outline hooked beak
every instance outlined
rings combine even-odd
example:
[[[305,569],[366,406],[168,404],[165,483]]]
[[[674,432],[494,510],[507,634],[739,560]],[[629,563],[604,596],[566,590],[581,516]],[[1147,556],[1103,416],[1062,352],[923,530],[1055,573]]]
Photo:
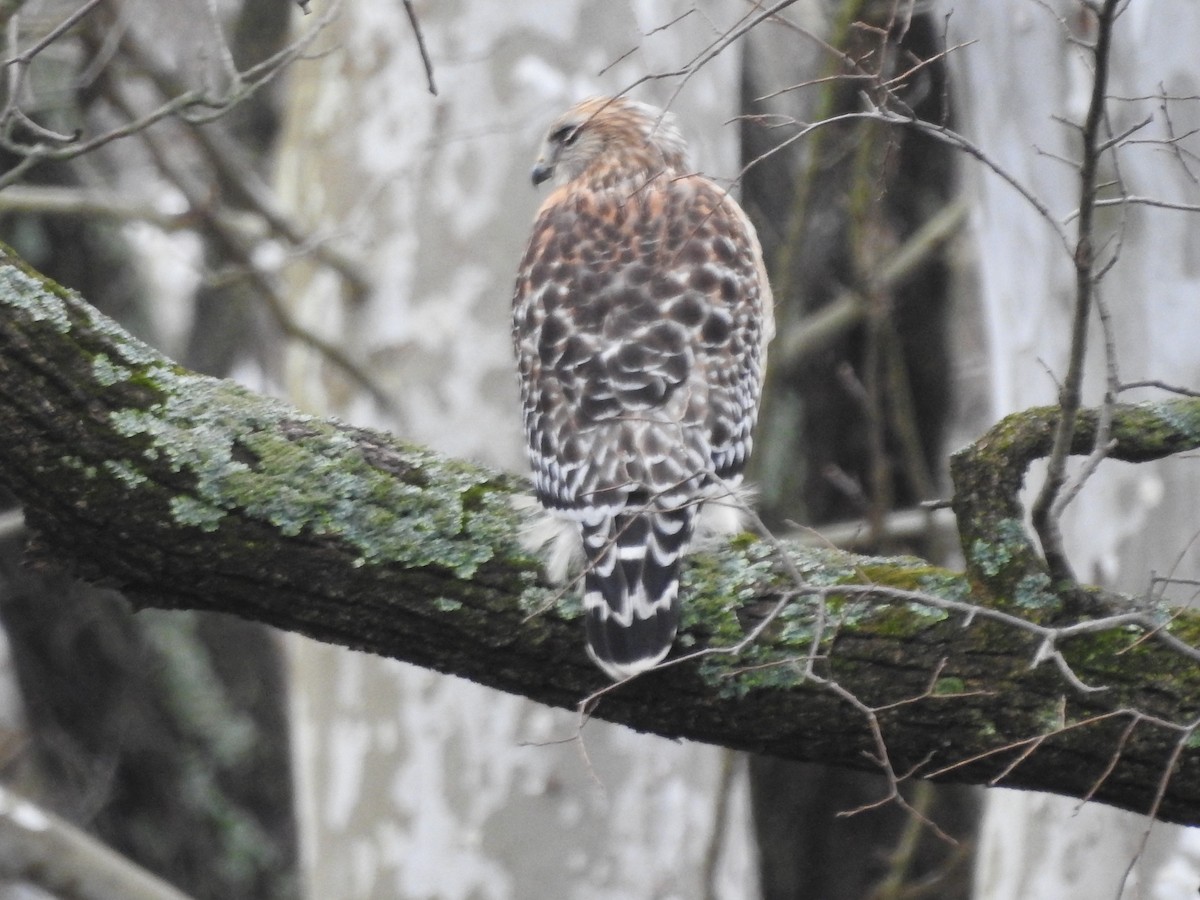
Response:
[[[554,172],[554,166],[553,162],[548,162],[543,159],[539,159],[532,168],[531,173],[532,186],[536,187],[551,178]]]

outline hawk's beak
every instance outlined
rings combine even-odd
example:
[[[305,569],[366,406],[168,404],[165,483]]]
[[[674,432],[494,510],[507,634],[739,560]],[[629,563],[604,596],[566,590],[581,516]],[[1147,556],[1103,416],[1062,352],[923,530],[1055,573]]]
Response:
[[[531,173],[532,184],[536,187],[550,178],[554,172],[554,166],[552,162],[547,162],[543,159],[539,159],[532,168]]]

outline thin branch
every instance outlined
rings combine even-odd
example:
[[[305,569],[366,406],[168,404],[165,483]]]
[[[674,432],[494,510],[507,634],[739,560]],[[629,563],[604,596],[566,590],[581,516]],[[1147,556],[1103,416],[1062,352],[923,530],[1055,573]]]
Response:
[[[235,90],[241,87],[242,77],[234,59],[233,52],[225,36],[221,21],[220,13],[217,7],[217,0],[205,0],[206,8],[212,29],[214,41],[225,75],[229,83]],[[124,33],[128,34],[130,30],[126,29]]]
[[[417,43],[419,52],[425,71],[428,89],[431,94],[436,96],[438,92],[435,83],[432,62],[428,53],[423,33],[411,0],[404,0],[404,7]]]
[[[1143,388],[1154,388],[1184,396],[1200,397],[1200,391],[1191,388],[1169,384],[1157,379],[1148,379],[1122,383],[1119,387],[1121,391]]]
[[[267,310],[283,334],[313,348],[366,392],[385,410],[394,414],[396,410],[394,398],[375,381],[371,372],[339,345],[304,327],[291,316],[286,299],[273,279],[254,260],[254,246],[248,246],[242,234],[229,227],[223,219],[211,213],[205,197],[192,174],[182,169],[173,150],[162,135],[153,130],[144,130],[139,133],[160,170],[184,195],[193,214],[203,219],[209,225],[209,231],[232,257],[240,262],[265,304]],[[137,117],[136,108],[123,83],[106,78],[104,88],[113,106],[132,119]]]
[[[64,34],[101,4],[105,0],[87,0],[84,4],[78,8],[36,42],[18,55],[4,61],[3,66],[20,65],[26,65],[52,43],[56,41]]]
[[[1200,212],[1200,204],[1195,204],[1137,195],[1124,195],[1120,197],[1096,199],[1093,204],[1093,208],[1107,208],[1139,205],[1160,209],[1192,213]],[[1064,221],[1068,224],[1080,216],[1080,210],[1076,209],[1069,214]]]
[[[57,896],[86,900],[188,900],[182,892],[59,817],[0,785],[0,871],[6,879],[26,880]]]
[[[1096,10],[1098,30],[1094,53],[1095,67],[1090,101],[1082,132],[1079,217],[1076,244],[1073,256],[1075,267],[1075,307],[1072,325],[1068,370],[1059,394],[1059,403],[1062,413],[1057,421],[1053,447],[1048,459],[1045,480],[1031,510],[1032,519],[1042,545],[1043,553],[1053,578],[1071,583],[1076,580],[1063,546],[1060,517],[1055,514],[1055,504],[1066,480],[1066,465],[1072,443],[1077,411],[1081,408],[1082,380],[1087,347],[1087,330],[1091,315],[1095,286],[1095,207],[1100,154],[1100,130],[1103,124],[1113,26],[1119,0],[1104,0],[1103,6]]]
[[[1099,144],[1097,149],[1099,153],[1103,153],[1120,145],[1130,136],[1153,122],[1154,117],[1152,114],[1129,126],[1123,131],[1117,134],[1111,136]]]
[[[645,75],[628,85],[622,93],[626,93],[641,84],[650,81],[677,78],[681,79],[673,90],[663,108],[669,108],[692,77],[714,58],[760,23],[775,16],[783,10],[797,2],[797,0],[781,0],[755,16],[743,15],[738,24],[728,29],[725,33],[681,68],[666,72]]]
[[[166,231],[176,231],[195,227],[198,218],[190,211],[168,212],[153,204],[129,197],[125,194],[97,189],[44,185],[30,185],[16,184],[0,192],[0,211],[71,217],[91,217],[115,220],[119,222],[142,221]],[[213,211],[213,215],[219,217],[226,227],[242,232],[248,237],[260,238],[265,232],[261,222],[251,214],[234,214],[222,211]]]
[[[30,144],[12,140],[6,129],[0,131],[0,146],[17,155],[41,161],[63,161],[73,159],[113,142],[140,132],[166,118],[179,117],[198,124],[214,120],[270,83],[294,61],[304,53],[337,15],[343,0],[330,0],[329,8],[316,22],[290,45],[267,59],[243,71],[235,89],[215,95],[206,90],[196,89],[185,91],[138,118],[111,130],[65,147],[49,147],[42,143]],[[0,177],[0,189],[16,181],[11,171]],[[89,4],[98,5],[106,0],[89,0]]]
[[[338,272],[348,287],[351,301],[359,300],[369,293],[371,285],[361,262],[329,243],[305,232],[284,209],[272,189],[259,177],[242,149],[219,121],[192,128],[192,133],[219,177],[237,199],[261,215],[273,231],[294,247],[310,251],[315,258]],[[120,48],[150,80],[164,97],[182,91],[182,85],[176,75],[160,66],[150,47],[134,33],[127,31],[120,38]]]
[[[775,364],[790,367],[798,364],[859,323],[866,314],[866,300],[861,292],[846,290],[832,302],[804,318],[785,334],[776,339],[772,352]],[[965,198],[960,197],[948,203],[915,231],[875,272],[869,274],[868,292],[889,292],[938,251],[957,233],[967,216],[968,208]]]
[[[1111,429],[1115,408],[1120,392],[1120,383],[1115,330],[1110,310],[1098,283],[1120,257],[1125,238],[1127,222],[1127,211],[1123,207],[1116,233],[1116,245],[1112,248],[1109,260],[1094,276],[1093,298],[1103,335],[1106,387],[1100,410],[1093,449],[1078,472],[1065,486],[1052,503],[1050,514],[1052,520],[1059,521],[1069,503],[1073,501],[1113,448]],[[1117,185],[1124,187],[1119,155],[1112,152],[1111,157]],[[1118,143],[1110,138],[1105,144],[1106,148],[1114,147]],[[1111,134],[1111,126],[1107,112],[1103,119]]]
[[[878,715],[878,710],[868,705],[836,681],[831,679],[817,679],[817,682],[853,707],[866,719],[875,748],[874,761],[879,767],[888,785],[888,793],[877,801],[866,804],[858,808],[839,812],[839,817],[848,817],[888,803],[894,803],[912,816],[940,839],[951,845],[957,845],[957,841],[946,833],[926,815],[912,806],[899,790],[901,782],[912,776],[912,771],[899,776],[892,763],[889,750]],[[926,695],[912,698],[909,702],[924,699]]]

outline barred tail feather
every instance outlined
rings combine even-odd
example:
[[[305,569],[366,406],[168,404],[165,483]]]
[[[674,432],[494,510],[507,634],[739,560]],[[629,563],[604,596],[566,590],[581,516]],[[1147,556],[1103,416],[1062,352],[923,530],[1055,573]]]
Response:
[[[588,562],[584,579],[584,599],[588,652],[597,665],[616,681],[627,679],[660,663],[670,651],[679,621],[678,577],[681,558],[695,528],[696,508],[691,506],[677,509],[624,513],[602,519],[595,525],[583,524],[583,543]]]

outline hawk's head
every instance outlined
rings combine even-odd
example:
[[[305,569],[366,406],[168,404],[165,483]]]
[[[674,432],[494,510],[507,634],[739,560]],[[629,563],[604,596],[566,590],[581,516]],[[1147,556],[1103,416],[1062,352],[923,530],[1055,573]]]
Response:
[[[559,186],[582,176],[599,184],[614,183],[634,178],[645,179],[661,173],[682,174],[689,172],[686,143],[675,126],[673,115],[648,104],[622,97],[589,99],[579,103],[557,118],[548,130],[541,152],[531,174],[535,186],[552,178]]]

